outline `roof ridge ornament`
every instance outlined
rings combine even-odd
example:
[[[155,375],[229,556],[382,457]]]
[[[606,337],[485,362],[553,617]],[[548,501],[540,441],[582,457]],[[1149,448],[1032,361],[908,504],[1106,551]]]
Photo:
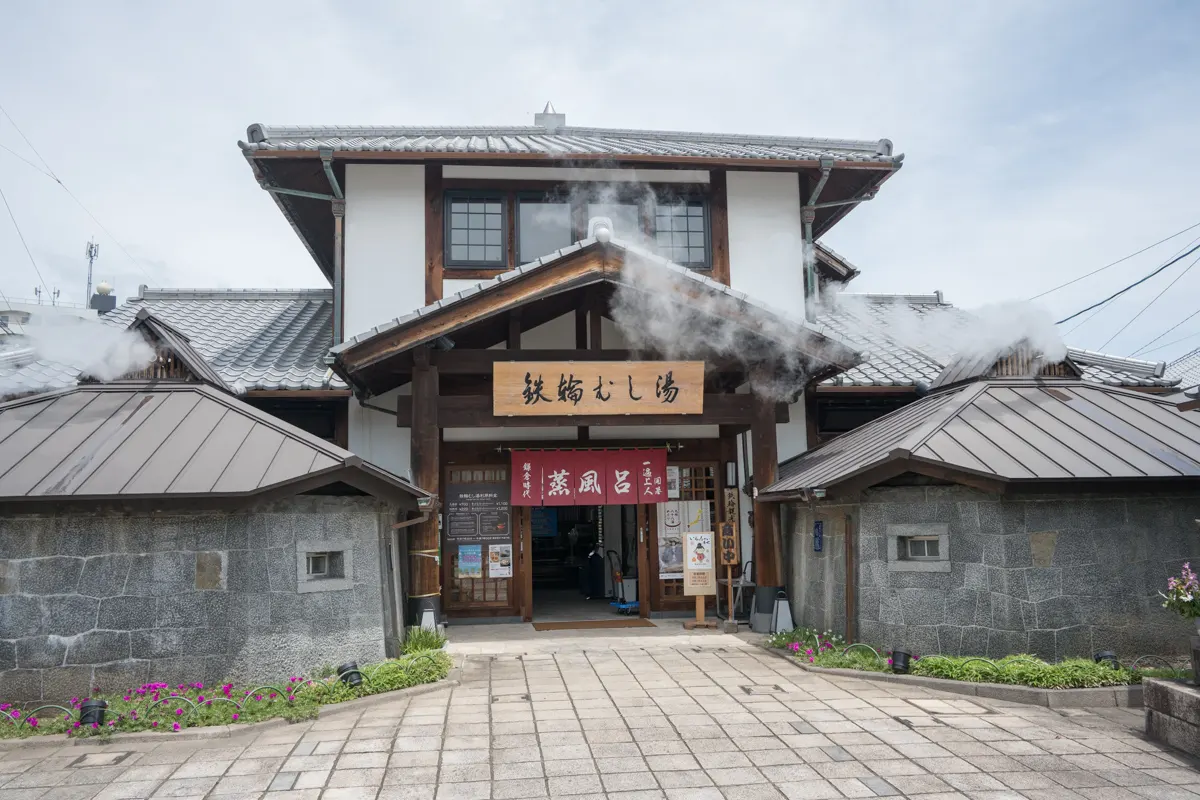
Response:
[[[547,101],[543,111],[534,115],[534,126],[544,128],[547,133],[555,133],[561,128],[566,128],[566,115],[563,113],[558,113],[551,102]]]

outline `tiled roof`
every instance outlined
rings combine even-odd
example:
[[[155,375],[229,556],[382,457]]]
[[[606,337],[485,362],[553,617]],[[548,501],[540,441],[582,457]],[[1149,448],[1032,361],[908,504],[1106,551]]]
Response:
[[[1182,386],[1189,388],[1200,385],[1200,348],[1199,348],[1169,363],[1166,368],[1167,375],[1179,379]]]
[[[944,368],[955,357],[954,342],[933,336],[933,330],[946,331],[945,317],[951,318],[949,326],[970,324],[970,314],[944,301],[940,293],[929,295],[845,294],[838,296],[846,299],[820,315],[817,322],[868,357],[863,364],[823,382],[825,386],[914,386],[921,383],[932,385]],[[1068,356],[1082,369],[1084,380],[1112,386],[1143,387],[1170,387],[1179,384],[1175,378],[1164,376],[1164,363],[1114,356],[1068,347]],[[934,321],[934,315],[943,315],[936,325],[924,326],[923,321]]]
[[[206,360],[218,377],[236,392],[259,390],[346,389],[346,384],[330,371],[323,361],[332,340],[332,290],[289,290],[149,289],[143,287],[138,295],[101,318],[105,324],[127,327],[143,308],[188,338],[188,344]],[[75,385],[83,365],[27,360],[34,355],[30,347],[7,358],[0,357],[0,397],[65,388]]]
[[[824,155],[840,162],[860,162],[898,165],[904,156],[892,156],[892,143],[886,139],[874,141],[577,127],[512,126],[488,127],[300,126],[269,126],[254,124],[247,129],[248,142],[239,142],[239,146],[248,153],[268,151],[316,151],[321,150],[371,152],[455,153],[540,156],[568,158],[575,156],[653,156],[707,159],[731,159],[817,161]]]
[[[138,296],[103,317],[106,322],[128,325],[141,308],[147,308],[156,316],[188,337],[192,347],[201,354],[228,385],[237,390],[313,389],[346,388],[345,384],[329,371],[323,360],[332,340],[332,290],[225,290],[191,289],[172,290],[143,288]]]

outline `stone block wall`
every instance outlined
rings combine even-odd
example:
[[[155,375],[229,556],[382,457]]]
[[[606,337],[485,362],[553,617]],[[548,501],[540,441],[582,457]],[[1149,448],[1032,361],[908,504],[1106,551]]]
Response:
[[[917,653],[970,654],[999,656],[1027,651],[1054,660],[1110,649],[1126,660],[1144,654],[1186,653],[1193,625],[1162,608],[1159,592],[1187,560],[1200,564],[1200,493],[1115,496],[1045,495],[1002,498],[961,486],[876,487],[863,493],[858,504],[842,507],[857,523],[857,639],[884,646],[907,645]],[[886,538],[889,526],[949,526],[949,571],[890,571]],[[806,507],[792,506],[792,547],[812,546]],[[793,609],[798,621],[807,620],[808,610]]]
[[[93,514],[25,515],[0,518],[0,701],[57,700],[88,694],[93,686],[115,691],[151,681],[213,683],[222,679],[274,679],[349,660],[376,661],[384,656],[384,620],[380,564],[380,536],[390,529],[393,513],[372,499],[355,497],[298,497],[249,513]],[[350,539],[354,558],[352,586],[340,591],[298,592],[297,541]]]
[[[813,628],[819,631],[846,632],[845,577],[845,533],[849,508],[833,506],[822,508],[814,518],[823,522],[822,550],[814,550],[813,522],[814,517],[807,508],[792,508],[785,513],[783,524],[791,533],[788,544],[788,556],[789,570],[787,584],[793,617],[797,625]]]

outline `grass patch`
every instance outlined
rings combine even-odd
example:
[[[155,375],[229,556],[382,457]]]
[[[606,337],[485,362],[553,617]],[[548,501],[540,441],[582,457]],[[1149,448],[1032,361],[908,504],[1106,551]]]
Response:
[[[406,654],[417,652],[442,649],[447,642],[447,638],[439,631],[420,627],[409,627],[401,651]]]
[[[440,649],[412,650],[399,658],[361,667],[362,683],[354,687],[332,676],[309,679],[294,676],[278,683],[237,686],[229,682],[211,687],[199,682],[171,687],[163,683],[153,683],[118,694],[97,693],[91,697],[108,702],[104,725],[84,726],[79,724],[80,707],[86,698],[75,698],[61,704],[30,704],[25,711],[5,702],[0,708],[10,722],[0,721],[0,738],[21,738],[39,735],[103,736],[110,733],[155,730],[172,731],[205,726],[250,723],[279,718],[292,722],[315,718],[321,706],[438,681],[445,678],[451,669],[451,657]]]

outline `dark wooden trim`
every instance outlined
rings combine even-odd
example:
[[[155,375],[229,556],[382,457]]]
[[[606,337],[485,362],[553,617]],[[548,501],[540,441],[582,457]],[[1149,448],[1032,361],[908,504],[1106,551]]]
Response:
[[[425,256],[426,265],[425,286],[425,301],[427,305],[443,298],[444,230],[444,200],[442,163],[427,163],[425,167]]]
[[[433,353],[433,364],[439,367],[441,375],[482,375],[491,376],[494,364],[498,362],[525,361],[634,361],[632,351],[620,350],[589,351],[585,342],[575,350],[461,350],[437,351]],[[579,319],[582,314],[577,310],[576,323],[576,334],[586,336],[586,324],[581,331]]]
[[[351,395],[350,390],[332,389],[328,390],[249,390],[244,397],[251,398],[274,399],[292,399],[321,400],[346,398]]]
[[[344,400],[338,403],[334,411],[334,443],[338,446],[348,450],[349,449],[348,438],[348,412],[349,400]]]
[[[511,460],[511,450],[529,449],[534,450],[558,449],[565,450],[602,450],[624,448],[663,448],[669,445],[673,448],[681,444],[683,449],[675,449],[668,453],[668,463],[673,465],[678,463],[702,461],[717,461],[720,457],[719,440],[664,437],[660,439],[631,439],[582,441],[576,440],[487,441],[468,442],[460,441],[443,442],[441,448],[443,464],[461,466],[509,464]]]
[[[818,408],[816,392],[806,388],[804,395],[807,451],[817,447],[821,442],[818,424]]]
[[[710,175],[709,223],[710,227],[711,279],[730,286],[731,277],[730,272],[727,185],[727,174],[725,170],[711,170]]]
[[[704,414],[694,415],[604,415],[590,416],[574,415],[517,417],[493,415],[493,398],[489,395],[441,395],[436,398],[438,409],[437,423],[446,428],[557,427],[603,427],[641,425],[751,425],[758,411],[754,396],[745,394],[717,394],[704,396]],[[397,396],[397,427],[412,427],[415,423],[414,412],[416,404],[413,396]],[[790,417],[788,404],[772,403],[772,425],[786,423]]]
[[[1200,410],[1200,399],[1195,399],[1193,400],[1188,400],[1178,404],[1177,409],[1182,412],[1186,412],[1196,410]]]
[[[414,372],[413,386],[409,416],[413,424],[410,439],[411,468],[414,483],[435,496],[440,494],[441,475],[438,380],[437,367],[423,366]],[[409,535],[410,566],[411,584],[409,588],[409,595],[429,595],[441,592],[441,577],[436,562],[427,556],[429,552],[438,551],[441,543],[437,515],[431,515],[429,520],[411,527]]]
[[[771,587],[783,585],[782,544],[780,533],[777,508],[757,497],[754,502],[753,546],[755,579],[759,586]],[[774,483],[778,475],[778,453],[776,425],[772,408],[776,403],[757,394],[751,394],[754,412],[751,424],[751,439],[754,486],[759,492]]]
[[[521,313],[520,309],[513,309],[508,312],[508,330],[506,342],[507,348],[511,350],[519,350],[521,345],[521,336],[522,332],[521,319]]]
[[[582,193],[587,200],[587,191],[580,191],[580,187],[598,186],[594,196],[627,196],[631,199],[644,197],[646,187],[681,197],[698,198],[710,194],[710,183],[669,181],[606,181],[598,179],[560,180],[504,178],[445,178],[444,183],[445,189],[476,189],[497,192],[511,192],[515,196],[520,193],[541,192],[560,194],[563,201]]]
[[[444,280],[475,280],[479,281],[490,280],[501,274],[511,270],[507,268],[480,268],[445,266],[442,273]]]
[[[602,352],[602,329],[603,311],[600,298],[594,295],[590,299],[590,307],[588,311],[588,340],[587,345],[589,352]]]
[[[651,570],[649,553],[651,536],[652,507],[646,504],[638,504],[636,508],[638,580],[639,617],[648,619],[650,614],[651,586]]]
[[[587,339],[588,335],[588,311],[586,305],[580,305],[575,308],[574,312],[575,334],[575,346],[576,350],[581,351],[586,350],[588,345]]]

